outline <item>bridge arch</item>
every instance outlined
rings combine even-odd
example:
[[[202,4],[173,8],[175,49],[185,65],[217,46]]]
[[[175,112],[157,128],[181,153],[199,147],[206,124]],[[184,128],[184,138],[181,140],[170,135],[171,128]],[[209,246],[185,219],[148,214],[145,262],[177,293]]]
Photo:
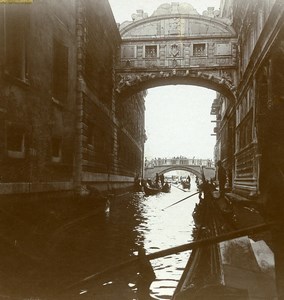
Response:
[[[196,169],[195,169],[190,166],[173,166],[169,167],[165,169],[159,173],[158,173],[159,175],[167,173],[171,171],[175,171],[178,170],[183,171],[187,171],[193,174],[199,178],[202,179],[202,175],[201,172]]]
[[[131,22],[125,22],[121,25],[120,30],[122,40],[119,54],[117,58],[115,71],[116,79],[116,89],[118,99],[125,99],[136,93],[149,88],[175,84],[195,85],[215,90],[233,101],[236,99],[235,88],[237,77],[236,71],[237,65],[237,42],[235,30],[226,20],[217,17],[215,12],[211,11],[204,15],[200,15],[190,4],[183,3],[161,4],[150,18],[142,11],[137,11]]]
[[[157,87],[169,85],[191,85],[198,86],[211,89],[222,94],[234,103],[236,100],[235,87],[231,80],[229,80],[224,77],[220,77],[212,74],[212,72],[206,72],[191,70],[171,69],[173,70],[165,70],[146,72],[134,72],[125,74],[121,74],[117,77],[117,81],[116,91],[119,97],[123,99],[132,96],[132,95],[147,89]]]
[[[145,168],[144,173],[145,178],[149,178],[154,179],[156,174],[158,173],[159,175],[167,173],[167,172],[179,170],[184,171],[190,172],[197,176],[197,177],[201,179],[202,177],[202,171],[205,176],[206,180],[214,177],[215,175],[215,168],[213,167],[209,167],[197,165],[191,165],[175,164],[173,165],[161,165],[149,167]]]

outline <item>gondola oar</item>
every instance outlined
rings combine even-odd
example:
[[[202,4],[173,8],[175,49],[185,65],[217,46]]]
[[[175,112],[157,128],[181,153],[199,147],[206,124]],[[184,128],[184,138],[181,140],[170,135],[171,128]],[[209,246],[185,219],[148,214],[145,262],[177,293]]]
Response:
[[[219,235],[214,237],[209,238],[195,241],[178,246],[155,252],[151,254],[145,256],[150,260],[151,260],[182,252],[192,250],[200,247],[207,246],[240,237],[254,234],[268,230],[272,226],[276,224],[274,221],[269,223],[264,223],[250,227]],[[68,290],[74,288],[91,280],[96,280],[102,277],[107,274],[115,271],[120,270],[125,267],[133,264],[138,262],[139,257],[134,257],[126,261],[110,267],[98,273],[89,276],[73,284],[64,290]]]
[[[171,185],[174,187],[184,192],[189,192],[185,190],[174,185]]]
[[[151,260],[178,253],[186,251],[195,249],[200,247],[207,246],[236,238],[254,234],[262,232],[268,230],[271,226],[276,225],[276,222],[270,222],[268,223],[264,223],[246,228],[219,235],[214,237],[199,240],[178,246],[163,250],[155,252],[156,253],[148,254],[147,257],[150,261]]]
[[[177,204],[193,196],[197,194],[199,194],[199,190],[198,192],[192,194],[174,203],[169,206],[168,206],[161,210],[164,210]]]

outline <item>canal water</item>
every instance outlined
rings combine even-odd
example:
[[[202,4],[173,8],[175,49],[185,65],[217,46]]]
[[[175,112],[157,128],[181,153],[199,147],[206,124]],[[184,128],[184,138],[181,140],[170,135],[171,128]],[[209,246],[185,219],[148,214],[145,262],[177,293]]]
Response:
[[[106,213],[105,219],[93,224],[93,229],[88,227],[93,223],[89,221],[85,223],[86,228],[82,223],[78,233],[79,237],[72,231],[71,238],[75,243],[76,247],[80,247],[76,241],[83,241],[82,245],[86,250],[87,257],[82,262],[82,269],[84,264],[88,266],[93,265],[93,270],[97,274],[120,263],[125,261],[137,254],[138,247],[143,246],[147,254],[173,247],[192,241],[192,232],[194,227],[192,212],[198,200],[198,194],[175,205],[168,207],[178,201],[196,192],[196,186],[193,184],[190,190],[185,191],[173,186],[171,192],[146,197],[143,193],[128,194],[113,200],[111,204],[110,211]],[[131,273],[131,268],[123,267],[115,272],[107,272],[98,280],[90,278],[87,283],[73,292],[81,294],[83,298],[89,299],[90,294],[97,295],[94,299],[117,299],[118,289],[122,293],[119,299],[135,299],[136,283],[136,270]],[[190,254],[189,251],[156,259],[151,261],[156,277],[150,288],[150,294],[153,299],[170,299],[181,275]],[[94,249],[94,241],[89,243],[90,249],[85,248],[86,236],[96,235],[96,249]],[[124,292],[127,284],[129,289],[128,294]],[[61,242],[66,239],[66,234]]]
[[[126,300],[136,299],[137,263],[132,266],[122,265],[118,269],[114,267],[136,256],[139,247],[143,246],[147,254],[177,246],[191,241],[193,228],[192,212],[199,199],[196,195],[171,207],[169,206],[197,191],[194,182],[190,190],[183,191],[173,185],[170,193],[161,193],[157,195],[145,197],[143,193],[128,193],[111,200],[110,210],[104,213],[89,213],[79,218],[64,222],[61,226],[54,225],[55,215],[51,221],[47,218],[37,222],[35,227],[32,222],[32,212],[30,212],[30,224],[21,223],[16,218],[12,224],[10,216],[6,215],[1,211],[1,221],[6,216],[6,244],[2,242],[1,251],[2,256],[0,277],[3,284],[2,294],[8,295],[13,299],[25,300],[46,299],[78,299],[87,300],[91,299]],[[169,299],[173,293],[190,253],[185,252],[157,259],[151,261],[156,277],[150,288],[150,294],[153,299]],[[51,232],[47,235],[43,235],[44,232]]]
[[[180,245],[192,241],[192,233],[194,225],[192,218],[192,212],[198,200],[197,195],[173,206],[169,206],[195,192],[197,189],[192,187],[190,191],[185,192],[178,189],[173,186],[171,193],[148,197],[143,197],[142,200],[137,202],[138,206],[142,207],[144,219],[136,228],[138,235],[142,236],[144,240],[144,246],[147,253],[151,253],[157,251]],[[185,252],[175,255],[171,255],[151,261],[157,279],[151,284],[151,296],[156,299],[170,299],[181,275],[189,256],[190,252]]]

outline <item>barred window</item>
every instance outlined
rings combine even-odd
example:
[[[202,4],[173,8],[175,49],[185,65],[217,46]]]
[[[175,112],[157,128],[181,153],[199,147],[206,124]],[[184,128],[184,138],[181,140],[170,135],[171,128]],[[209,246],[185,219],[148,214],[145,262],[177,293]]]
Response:
[[[206,56],[206,45],[205,43],[202,43],[198,44],[193,44],[193,56]]]
[[[158,56],[157,45],[153,45],[149,46],[145,46],[145,58],[157,58]]]

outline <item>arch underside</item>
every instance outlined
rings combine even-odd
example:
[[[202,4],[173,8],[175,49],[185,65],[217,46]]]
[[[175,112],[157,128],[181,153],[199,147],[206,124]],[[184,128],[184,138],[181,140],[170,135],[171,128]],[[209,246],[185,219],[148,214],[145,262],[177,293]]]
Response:
[[[126,99],[132,95],[147,89],[161,86],[172,85],[193,85],[211,89],[220,93],[235,103],[236,96],[235,93],[235,87],[232,83],[231,79],[223,75],[220,76],[216,71],[207,72],[183,70],[172,70],[168,71],[156,71],[128,73],[117,73],[117,80],[116,91],[119,98]]]
[[[176,166],[172,166],[168,168],[166,168],[158,173],[159,175],[167,173],[167,172],[179,170],[182,171],[187,171],[194,174],[195,175],[200,178],[201,178],[201,173],[195,169],[190,167],[191,166],[183,166],[180,165]]]
[[[195,175],[199,178],[202,179],[203,173],[205,177],[205,178],[209,180],[209,179],[214,177],[215,175],[215,168],[197,165],[182,165],[176,164],[178,165],[170,165],[158,166],[147,168],[145,168],[145,172],[144,174],[146,178],[150,178],[154,179],[156,174],[158,173],[159,175],[164,174],[171,171],[177,171],[177,170],[190,172],[191,173]],[[202,172],[201,170],[202,167]]]

